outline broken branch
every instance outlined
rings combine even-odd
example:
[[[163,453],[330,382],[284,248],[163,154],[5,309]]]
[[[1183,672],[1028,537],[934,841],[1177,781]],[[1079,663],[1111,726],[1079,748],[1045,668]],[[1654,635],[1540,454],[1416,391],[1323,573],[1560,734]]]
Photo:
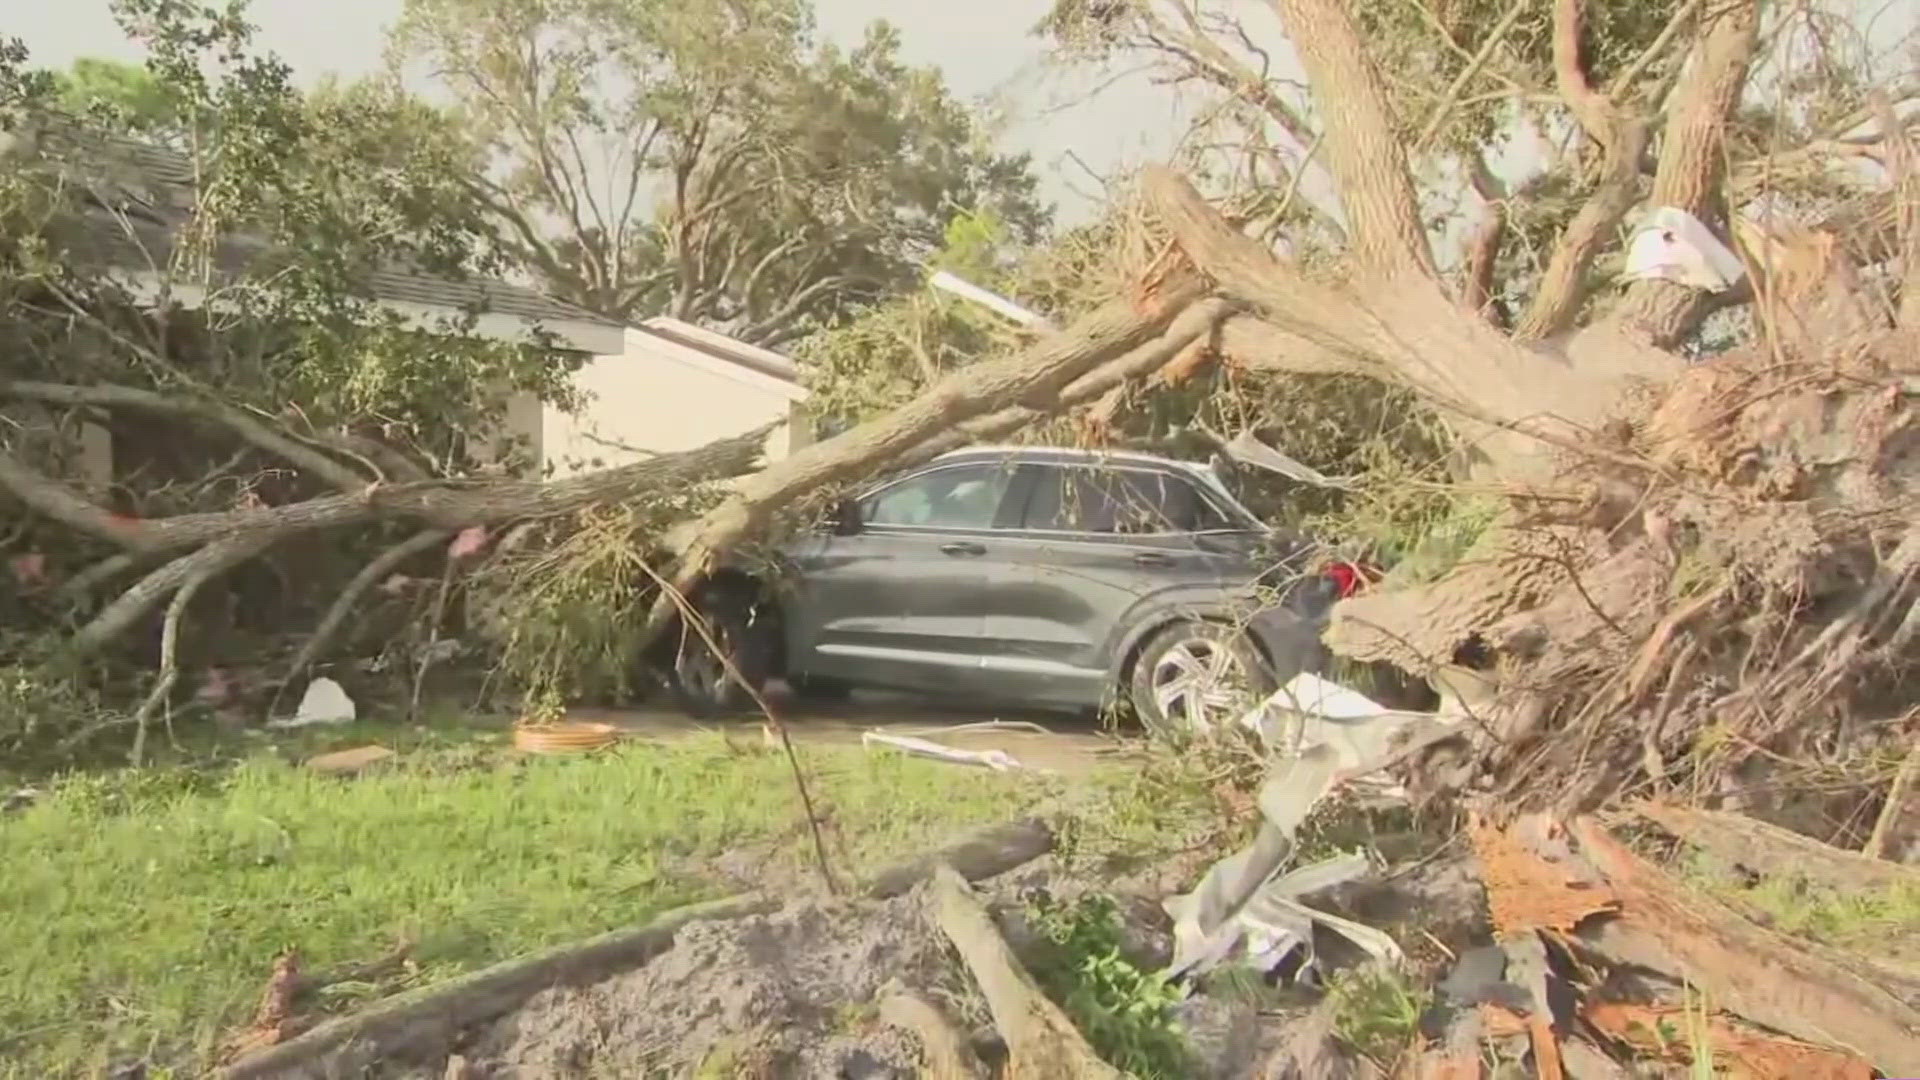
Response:
[[[1020,963],[983,906],[962,877],[950,867],[938,867],[931,886],[936,920],[978,983],[997,1028],[1007,1044],[1009,1055],[1007,1075],[1014,1080],[1119,1080],[1125,1075],[1100,1059],[1058,1007],[1046,997]]]
[[[363,595],[409,558],[448,540],[453,534],[446,530],[428,529],[390,547],[364,566],[347,584],[292,660],[282,681],[283,687],[296,679],[325,652]]]

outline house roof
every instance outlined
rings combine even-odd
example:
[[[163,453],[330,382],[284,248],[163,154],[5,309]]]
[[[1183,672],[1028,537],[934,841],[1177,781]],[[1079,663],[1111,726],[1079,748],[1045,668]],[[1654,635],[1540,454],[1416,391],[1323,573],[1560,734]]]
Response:
[[[151,289],[159,286],[156,267],[170,266],[176,241],[190,220],[195,171],[192,159],[176,151],[128,137],[86,130],[54,119],[36,129],[52,148],[86,162],[99,198],[96,210],[95,252]],[[519,338],[536,325],[557,336],[564,345],[594,354],[620,351],[625,323],[556,299],[521,285],[475,275],[456,276],[393,263],[368,273],[364,285],[379,303],[422,318],[475,311],[482,316],[474,331],[488,336]],[[254,236],[232,235],[220,237],[211,256],[215,273],[236,275],[257,270],[262,261],[272,262],[279,254],[272,245]],[[192,290],[174,286],[169,292],[183,303],[193,303]]]
[[[634,330],[696,351],[706,356],[797,386],[801,380],[798,366],[787,356],[671,317],[661,316],[646,320]]]

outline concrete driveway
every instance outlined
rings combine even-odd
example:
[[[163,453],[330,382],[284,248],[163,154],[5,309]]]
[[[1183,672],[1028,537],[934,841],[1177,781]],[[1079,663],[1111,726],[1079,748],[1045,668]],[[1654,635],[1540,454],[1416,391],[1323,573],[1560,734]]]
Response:
[[[1109,734],[1097,719],[1010,709],[979,709],[888,693],[857,692],[850,701],[825,705],[796,702],[778,682],[769,688],[768,699],[794,739],[804,743],[858,745],[868,730],[921,738],[963,750],[1001,750],[1023,765],[1070,775],[1083,775],[1099,767],[1134,758],[1138,751],[1129,742]],[[729,721],[692,720],[666,700],[634,709],[581,708],[570,711],[568,719],[611,723],[641,738],[664,739],[716,732],[752,734],[756,723],[751,717]]]

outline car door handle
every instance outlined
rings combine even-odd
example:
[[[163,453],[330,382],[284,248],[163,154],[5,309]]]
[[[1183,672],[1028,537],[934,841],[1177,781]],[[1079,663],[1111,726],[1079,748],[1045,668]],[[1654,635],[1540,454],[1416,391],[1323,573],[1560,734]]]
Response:
[[[974,556],[984,554],[986,549],[982,544],[971,542],[951,542],[941,545],[940,549],[943,553],[953,556]]]
[[[1145,566],[1160,567],[1172,565],[1173,561],[1171,557],[1164,554],[1152,552],[1142,552],[1134,555],[1133,560],[1137,565]]]

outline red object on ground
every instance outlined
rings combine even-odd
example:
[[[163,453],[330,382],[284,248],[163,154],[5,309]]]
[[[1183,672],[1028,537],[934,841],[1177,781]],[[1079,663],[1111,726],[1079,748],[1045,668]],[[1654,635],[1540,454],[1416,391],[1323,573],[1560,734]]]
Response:
[[[1375,575],[1359,564],[1336,560],[1326,565],[1324,572],[1335,584],[1338,597],[1344,599],[1355,595],[1371,583]]]

